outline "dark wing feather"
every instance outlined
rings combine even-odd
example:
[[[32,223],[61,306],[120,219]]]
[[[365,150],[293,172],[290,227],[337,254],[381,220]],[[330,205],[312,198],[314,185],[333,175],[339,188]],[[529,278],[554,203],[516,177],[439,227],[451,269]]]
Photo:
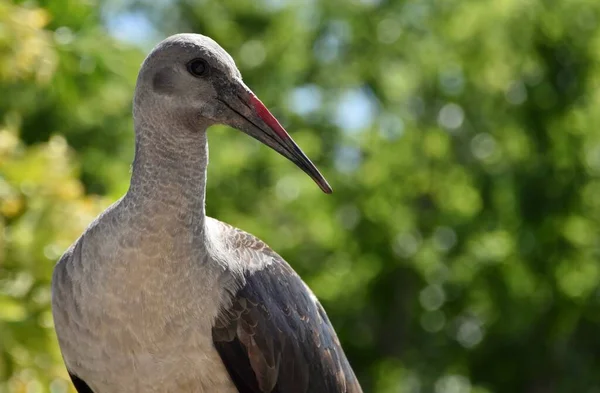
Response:
[[[80,393],[94,393],[88,385],[83,380],[79,378],[75,375],[69,372],[69,375],[77,392]]]
[[[288,264],[261,241],[242,231],[229,227],[229,237],[237,240],[231,247],[239,247],[235,254],[243,258],[262,258],[269,263],[257,270],[245,274],[242,287],[234,296],[232,305],[216,323],[213,329],[213,341],[235,385],[241,393],[361,393],[362,391],[324,310],[298,276]],[[248,265],[258,265],[252,261],[248,261]]]

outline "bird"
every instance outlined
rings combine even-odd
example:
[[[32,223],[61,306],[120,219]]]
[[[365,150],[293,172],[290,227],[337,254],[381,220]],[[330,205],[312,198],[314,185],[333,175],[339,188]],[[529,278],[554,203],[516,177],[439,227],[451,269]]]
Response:
[[[98,216],[57,262],[52,273],[52,311],[56,334],[66,369],[78,393],[362,393],[361,387],[325,310],[311,290],[285,260],[262,241],[248,233],[205,215],[205,193],[208,159],[207,128],[218,123],[240,130],[280,153],[309,175],[326,194],[332,192],[328,182],[257,96],[247,87],[232,57],[215,40],[200,34],[185,33],[168,37],[153,48],[143,62],[137,78],[133,101],[135,146],[130,185],[124,195]]]

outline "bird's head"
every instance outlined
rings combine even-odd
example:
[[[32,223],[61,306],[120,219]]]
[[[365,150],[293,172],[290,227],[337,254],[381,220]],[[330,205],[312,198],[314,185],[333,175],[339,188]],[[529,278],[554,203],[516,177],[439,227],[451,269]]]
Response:
[[[138,121],[150,122],[169,121],[177,124],[184,132],[197,133],[214,124],[224,124],[240,130],[272,148],[294,163],[311,177],[325,193],[331,193],[331,188],[319,171],[255,94],[245,85],[232,57],[212,39],[198,34],[178,34],[168,38],[155,47],[143,63],[138,79],[134,102],[134,118]]]

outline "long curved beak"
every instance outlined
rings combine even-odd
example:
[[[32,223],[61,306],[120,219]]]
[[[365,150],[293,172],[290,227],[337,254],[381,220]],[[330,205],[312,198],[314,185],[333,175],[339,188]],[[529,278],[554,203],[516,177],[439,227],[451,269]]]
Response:
[[[234,119],[228,120],[228,124],[244,132],[275,150],[294,163],[314,180],[324,193],[330,194],[332,189],[324,177],[278,121],[260,100],[243,82],[239,81],[233,89],[227,89],[229,94],[218,99],[238,116]]]

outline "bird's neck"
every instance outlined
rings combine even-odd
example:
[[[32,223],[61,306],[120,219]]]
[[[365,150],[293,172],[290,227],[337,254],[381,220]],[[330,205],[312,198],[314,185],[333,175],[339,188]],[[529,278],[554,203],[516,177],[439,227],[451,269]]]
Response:
[[[203,231],[205,221],[205,190],[208,159],[208,150],[206,130],[193,131],[176,129],[162,130],[149,125],[136,127],[136,147],[130,187],[124,200],[127,204],[151,217],[161,217],[168,222],[159,224],[171,224],[175,229],[182,228]]]

